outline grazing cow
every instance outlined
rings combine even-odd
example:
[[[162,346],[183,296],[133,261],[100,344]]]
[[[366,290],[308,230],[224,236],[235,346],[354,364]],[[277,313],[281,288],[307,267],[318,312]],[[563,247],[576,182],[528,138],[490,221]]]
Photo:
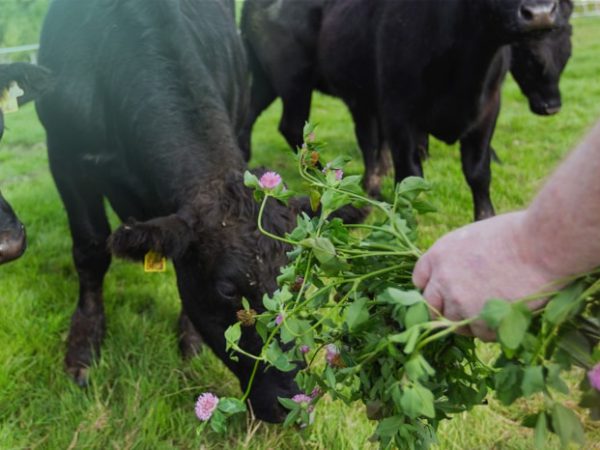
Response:
[[[40,95],[49,85],[51,78],[47,70],[40,67],[26,63],[14,63],[12,64],[0,64],[0,96],[15,82],[23,91],[23,95],[16,100],[21,105]],[[24,226],[18,219],[11,206],[0,193],[0,264],[15,260],[22,255],[26,247],[26,235]],[[0,140],[4,132],[4,115],[0,108]]]
[[[51,5],[42,31],[39,60],[57,76],[57,86],[37,103],[38,114],[46,130],[50,168],[68,215],[73,244],[73,257],[80,283],[78,304],[72,319],[65,362],[69,372],[83,385],[94,356],[98,354],[105,331],[102,284],[113,254],[140,261],[151,249],[173,260],[183,307],[182,322],[190,320],[203,339],[238,378],[245,389],[250,379],[254,361],[241,355],[235,362],[226,354],[224,332],[235,320],[244,296],[255,310],[262,311],[262,295],[274,292],[279,269],[286,261],[286,246],[262,235],[257,228],[258,206],[242,179],[246,166],[236,140],[246,111],[247,75],[243,48],[229,10],[221,2],[180,0],[164,1],[132,0],[125,2],[55,0]],[[259,368],[249,398],[257,418],[277,422],[285,416],[276,397],[288,397],[298,392],[292,374]],[[295,211],[270,200],[263,217],[264,226],[275,234],[285,233],[295,226]],[[262,344],[254,329],[244,327],[240,344],[247,352],[258,354]],[[125,223],[112,233],[105,212],[104,197]]]
[[[503,3],[484,0],[472,8],[463,0],[408,2],[348,0],[342,1],[313,0],[305,2],[261,0],[249,0],[244,6],[242,28],[253,76],[251,111],[239,141],[242,149],[249,158],[251,128],[259,114],[279,95],[284,107],[279,129],[293,149],[298,145],[303,124],[308,118],[312,90],[316,88],[326,93],[342,97],[353,115],[358,141],[365,159],[367,190],[376,195],[379,190],[381,170],[381,151],[384,141],[395,141],[396,178],[421,174],[420,159],[416,147],[427,147],[427,136],[431,133],[448,142],[461,141],[463,169],[473,193],[477,219],[494,214],[489,195],[490,171],[489,167],[490,153],[489,148],[500,106],[500,89],[509,66],[530,103],[532,111],[538,114],[553,114],[560,108],[559,79],[571,52],[569,17],[572,11],[571,0],[552,0],[504,2],[502,11],[492,12]],[[388,36],[381,29],[387,23]],[[554,26],[540,33],[534,30]],[[504,14],[504,22],[496,20]]]

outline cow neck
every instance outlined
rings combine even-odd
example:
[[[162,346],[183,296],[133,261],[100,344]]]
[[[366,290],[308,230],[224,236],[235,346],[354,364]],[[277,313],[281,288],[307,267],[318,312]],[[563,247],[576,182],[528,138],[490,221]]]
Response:
[[[484,88],[493,74],[497,69],[496,63],[498,63],[500,57],[499,53],[502,47],[499,44],[490,42],[477,45],[473,42],[469,42],[471,55],[478,64],[472,65],[469,70],[464,73],[465,77],[461,81],[462,95],[467,96],[471,92],[485,92]]]
[[[171,174],[169,180],[171,197],[167,201],[180,205],[188,205],[192,199],[194,202],[211,203],[222,197],[225,192],[224,185],[234,179],[241,184],[243,183],[243,163],[241,158],[228,158],[227,151],[219,152],[217,146],[210,146],[211,151],[205,151],[207,146],[202,145],[197,154],[188,155],[180,160],[175,166],[170,169]],[[187,148],[191,153],[194,148]]]
[[[153,190],[158,193],[162,192],[167,202],[181,205],[208,186],[225,179],[229,172],[243,173],[245,165],[233,133],[231,122],[223,107],[215,100],[194,106],[195,111],[183,111],[175,109],[167,111],[154,109],[154,105],[146,105],[150,112],[139,116],[132,126],[136,131],[129,145],[134,146],[132,167],[142,171],[145,182],[155,185]]]

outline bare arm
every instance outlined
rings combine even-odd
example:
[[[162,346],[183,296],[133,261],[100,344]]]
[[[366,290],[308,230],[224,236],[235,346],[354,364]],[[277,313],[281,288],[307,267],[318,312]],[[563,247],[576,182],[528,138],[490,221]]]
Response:
[[[600,266],[600,121],[587,137],[550,178],[527,210],[502,215],[463,227],[444,236],[418,261],[413,274],[414,285],[424,290],[424,297],[446,317],[457,320],[477,315],[487,300],[493,298],[513,300],[538,292],[549,283],[566,276],[581,273]],[[475,323],[470,331],[481,338],[492,339],[494,335],[481,323]]]
[[[600,265],[600,121],[573,153],[569,156],[552,176],[528,209],[524,223],[524,234],[531,237],[531,251],[547,269],[559,277],[584,272]]]

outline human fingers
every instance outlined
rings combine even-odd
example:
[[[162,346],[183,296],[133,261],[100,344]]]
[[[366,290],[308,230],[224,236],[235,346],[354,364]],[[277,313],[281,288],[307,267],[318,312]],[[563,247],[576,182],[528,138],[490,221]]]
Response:
[[[419,289],[424,290],[428,284],[431,274],[431,269],[430,258],[428,253],[426,253],[418,260],[414,268],[412,276],[412,280],[414,285]]]
[[[496,337],[494,332],[486,326],[485,322],[479,319],[473,321],[467,325],[458,328],[456,332],[459,334],[467,336],[474,336],[484,341],[494,341]],[[458,299],[451,299],[446,299],[445,305],[444,316],[448,319],[454,321],[461,321],[467,319],[474,318],[474,316],[468,312]]]
[[[489,342],[497,340],[496,333],[488,327],[484,321],[480,320],[477,320],[470,324],[470,328],[473,335],[478,338],[485,342]]]
[[[444,301],[443,297],[440,292],[435,285],[435,283],[429,283],[426,287],[423,293],[423,296],[427,302],[432,312],[431,316],[434,318],[444,315]]]

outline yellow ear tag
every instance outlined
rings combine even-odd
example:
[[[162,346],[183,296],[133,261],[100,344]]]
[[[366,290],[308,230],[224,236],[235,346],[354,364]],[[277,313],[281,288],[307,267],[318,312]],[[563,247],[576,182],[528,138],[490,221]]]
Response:
[[[17,112],[19,109],[18,98],[24,95],[24,91],[20,88],[16,82],[12,82],[7,90],[6,88],[0,97],[0,108],[3,113],[8,113]]]
[[[166,272],[166,258],[159,253],[151,250],[144,256],[144,272]]]

